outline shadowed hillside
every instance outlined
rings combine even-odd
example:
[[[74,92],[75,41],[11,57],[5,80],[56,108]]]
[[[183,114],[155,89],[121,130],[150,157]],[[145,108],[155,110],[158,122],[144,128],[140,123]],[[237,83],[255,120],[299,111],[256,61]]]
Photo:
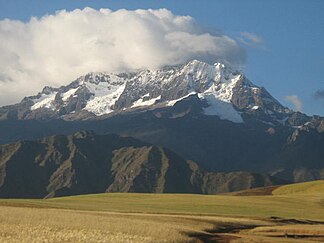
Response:
[[[0,146],[0,196],[8,198],[39,198],[103,192],[146,192],[161,193],[165,192],[174,193],[197,193],[212,194],[246,189],[261,186],[266,186],[283,183],[282,181],[270,176],[246,172],[216,173],[207,172],[202,169],[194,162],[185,160],[175,153],[163,147],[151,145],[129,137],[122,137],[113,134],[107,135],[96,135],[91,132],[79,132],[68,136],[58,135],[45,138],[35,141],[23,141],[12,144]]]

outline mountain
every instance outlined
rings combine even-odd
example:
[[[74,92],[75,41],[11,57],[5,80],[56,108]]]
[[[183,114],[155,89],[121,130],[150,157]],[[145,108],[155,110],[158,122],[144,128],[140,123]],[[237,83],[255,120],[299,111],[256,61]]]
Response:
[[[262,87],[255,86],[242,72],[220,62],[213,65],[194,60],[185,64],[165,67],[159,70],[145,70],[133,73],[112,74],[104,73],[90,73],[77,79],[70,84],[59,88],[46,87],[37,95],[24,98],[20,103],[0,108],[0,144],[11,143],[21,140],[32,140],[55,134],[69,134],[82,130],[92,130],[98,134],[115,133],[124,136],[130,136],[156,146],[160,146],[173,151],[186,160],[191,160],[210,172],[227,173],[242,171],[270,174],[290,182],[298,182],[319,179],[324,179],[324,163],[322,149],[324,145],[324,118],[317,116],[308,116],[300,112],[295,112],[283,106]]]
[[[265,88],[256,86],[241,72],[228,65],[217,63],[213,65],[194,60],[182,65],[167,66],[159,70],[145,70],[132,73],[90,73],[75,80],[68,85],[59,88],[45,87],[41,92],[34,96],[26,97],[18,104],[0,107],[0,120],[47,120],[60,119],[69,121],[103,119],[120,114],[146,110],[152,110],[162,108],[172,107],[188,98],[192,98],[201,114],[208,116],[217,116],[221,119],[239,123],[252,121],[261,122],[271,125],[285,125],[295,127],[306,125],[314,126],[323,131],[324,127],[324,119],[317,116],[309,117],[299,112],[295,112],[283,106],[267,92]]]
[[[279,103],[265,89],[255,85],[245,77],[243,73],[221,63],[212,65],[194,60],[184,65],[163,67],[163,69],[154,71],[146,70],[135,73],[123,73],[119,74],[107,73],[90,73],[77,79],[70,84],[59,88],[45,87],[42,92],[34,96],[24,98],[21,103],[1,108],[0,113],[0,119],[57,119],[74,120],[91,119],[123,112],[127,112],[143,108],[152,108],[173,106],[178,102],[190,96],[195,96],[200,101],[204,115],[216,115],[223,119],[238,123],[243,123],[245,114],[253,114],[263,118],[263,121],[267,121],[284,123],[293,112]]]
[[[284,183],[282,181],[270,176],[247,172],[219,173],[206,172],[193,162],[185,160],[175,153],[160,146],[155,146],[127,137],[122,137],[113,134],[105,135],[97,135],[91,132],[82,131],[69,136],[57,135],[34,141],[23,141],[7,145],[0,146],[0,197],[17,198],[39,198],[105,192],[149,192],[160,193],[164,192],[193,193],[202,193],[211,194],[246,189],[259,186],[265,186]]]
[[[167,66],[159,70],[144,70],[132,73],[90,73],[75,80],[68,85],[59,88],[45,87],[41,92],[34,96],[26,97],[18,104],[0,107],[0,120],[44,120],[61,119],[69,121],[97,119],[104,119],[118,114],[144,110],[171,107],[187,98],[191,97],[196,101],[201,113],[207,116],[217,116],[221,119],[239,123],[247,122],[251,120],[276,125],[301,126],[307,124],[318,127],[322,132],[324,128],[323,118],[317,116],[309,117],[299,112],[295,112],[283,106],[267,92],[265,88],[256,86],[240,71],[228,65],[217,63],[213,65],[194,60],[182,65]]]

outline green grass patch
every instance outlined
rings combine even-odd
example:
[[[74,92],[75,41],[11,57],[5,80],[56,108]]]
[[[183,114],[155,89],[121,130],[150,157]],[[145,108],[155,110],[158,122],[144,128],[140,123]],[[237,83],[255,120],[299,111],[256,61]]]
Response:
[[[271,193],[274,195],[279,195],[298,194],[309,194],[324,193],[324,180],[316,180],[318,181],[313,181],[309,182],[292,184],[288,185],[282,186],[276,189]]]
[[[128,193],[106,193],[102,194],[96,194],[47,199],[31,200],[9,199],[4,199],[0,200],[0,205],[24,207],[56,208],[95,211],[146,213],[160,213],[198,215],[242,216],[251,217],[270,217],[274,216],[278,217],[304,219],[324,220],[324,194],[317,193],[311,194],[310,192],[306,198],[303,194],[276,195],[268,196],[242,196],[220,195],[203,195],[181,194],[150,194]]]

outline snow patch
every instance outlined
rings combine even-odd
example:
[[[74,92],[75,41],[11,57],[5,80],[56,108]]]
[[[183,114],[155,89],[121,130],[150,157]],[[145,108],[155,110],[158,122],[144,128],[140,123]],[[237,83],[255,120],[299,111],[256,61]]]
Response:
[[[204,93],[208,94],[209,93],[213,94],[215,97],[216,98],[222,101],[227,103],[231,103],[231,101],[233,94],[233,89],[236,85],[238,80],[239,81],[241,77],[241,75],[237,75],[230,78],[227,79],[229,80],[221,80],[224,81],[219,84],[215,84],[215,83],[207,90]]]
[[[196,92],[190,92],[190,93],[178,99],[169,101],[166,103],[166,106],[174,106],[177,102],[186,98],[192,95],[196,94]]]
[[[78,89],[79,88],[74,88],[76,89],[71,89],[66,92],[62,94],[61,95],[62,99],[64,102],[68,101],[71,96],[73,96]]]
[[[108,114],[114,111],[112,107],[118,99],[124,90],[125,88],[125,83],[119,86],[109,86],[108,83],[100,83],[97,85],[91,83],[87,84],[87,86],[90,91],[94,94],[93,98],[88,101],[86,106],[83,109],[93,113],[98,116],[101,115]],[[107,91],[109,91],[108,95]]]
[[[194,60],[185,66],[182,71],[182,74],[185,74],[184,81],[188,82],[189,87],[192,91],[187,95],[175,100],[167,101],[166,106],[173,106],[177,102],[193,94],[198,94],[199,99],[205,99],[210,106],[204,109],[204,114],[209,115],[216,115],[223,119],[229,120],[233,122],[240,123],[244,121],[238,111],[235,110],[231,102],[233,94],[233,89],[237,84],[237,83],[243,76],[239,73],[234,73],[230,67],[226,67],[224,64],[218,63],[211,65]]]
[[[211,94],[199,94],[200,99],[205,99],[209,105],[208,107],[204,108],[204,113],[207,115],[215,115],[220,117],[220,119],[227,120],[231,121],[235,123],[242,123],[243,121],[242,117],[241,116],[238,111],[235,110],[231,103],[225,102],[215,97],[215,95],[210,93]]]
[[[54,104],[55,97],[57,93],[56,91],[55,93],[47,94],[42,94],[40,98],[33,100],[34,101],[34,105],[31,108],[31,110],[35,110],[41,108],[46,108],[54,110],[55,108]]]
[[[143,96],[142,97],[142,98],[149,97],[151,95],[148,93]]]
[[[161,99],[161,95],[157,97],[149,100],[144,101],[144,99],[143,98],[148,96],[144,96],[138,100],[134,102],[132,106],[130,107],[133,108],[143,106],[147,106],[154,105],[156,101]]]

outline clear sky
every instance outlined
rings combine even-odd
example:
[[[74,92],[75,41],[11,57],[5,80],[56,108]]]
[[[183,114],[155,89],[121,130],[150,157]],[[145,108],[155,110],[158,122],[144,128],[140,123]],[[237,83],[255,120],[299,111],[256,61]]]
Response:
[[[41,17],[46,14],[52,14],[61,9],[71,10],[88,6],[96,9],[105,8],[116,10],[123,8],[131,10],[140,8],[145,9],[167,8],[177,15],[190,15],[200,24],[207,28],[220,30],[237,40],[247,51],[247,59],[244,69],[248,78],[258,85],[263,86],[276,98],[282,103],[292,108],[294,107],[287,96],[294,97],[302,102],[302,111],[308,114],[317,114],[324,115],[324,0],[291,0],[279,1],[247,0],[243,1],[237,0],[133,0],[124,1],[120,0],[54,0],[0,0],[0,20],[6,18],[27,21],[33,16]]]

